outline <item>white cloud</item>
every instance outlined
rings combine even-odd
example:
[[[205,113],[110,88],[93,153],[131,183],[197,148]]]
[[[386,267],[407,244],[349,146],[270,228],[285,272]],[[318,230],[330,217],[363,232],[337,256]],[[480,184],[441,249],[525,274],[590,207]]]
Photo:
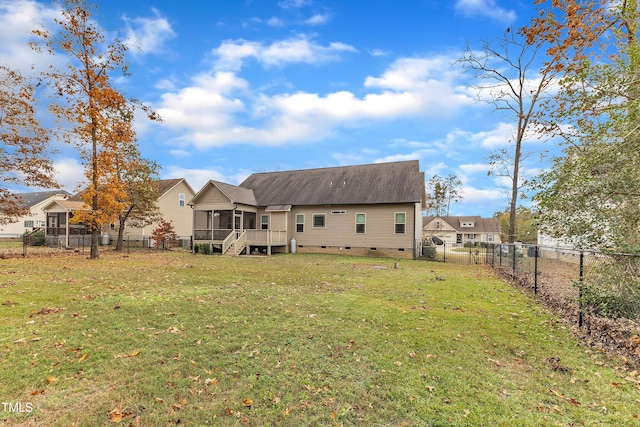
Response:
[[[32,64],[36,71],[44,70],[50,65],[59,66],[65,61],[62,55],[54,56],[44,53],[40,54],[27,47],[27,43],[32,40],[31,29],[50,29],[54,26],[53,19],[60,16],[60,9],[54,6],[50,6],[31,0],[14,0],[0,2],[0,41],[0,63],[10,64],[12,68],[20,71],[27,76],[31,71]]]
[[[410,117],[444,117],[457,112],[460,108],[473,102],[471,98],[455,89],[455,77],[446,58],[415,58],[398,60],[380,77],[367,77],[364,82],[364,90],[369,92],[360,97],[347,90],[325,94],[302,92],[278,94],[271,96],[264,94],[252,94],[247,82],[231,72],[218,72],[212,75],[202,74],[194,78],[191,86],[164,94],[159,104],[154,107],[169,128],[182,131],[181,143],[194,145],[201,148],[236,143],[249,143],[261,145],[281,145],[287,143],[302,143],[324,139],[342,126],[347,126],[373,120],[393,120]],[[252,127],[246,126],[240,119],[248,114],[259,121]],[[247,42],[244,46],[250,52],[252,45]]]
[[[162,175],[164,179],[169,179],[184,178],[194,190],[196,193],[210,180],[214,180],[226,182],[226,179],[223,174],[213,169],[191,169],[173,165],[171,165],[166,168],[166,172]]]
[[[274,27],[281,27],[285,25],[283,20],[277,17],[271,17],[266,21],[267,25]]]
[[[497,5],[495,0],[457,0],[454,7],[457,12],[469,17],[483,16],[508,25],[516,21],[517,16],[515,11],[503,8]]]
[[[284,9],[297,9],[311,4],[313,2],[310,0],[283,0],[278,3],[278,6]]]
[[[311,26],[315,26],[324,25],[328,23],[331,17],[327,14],[315,14],[309,18],[304,21],[305,24]]]
[[[241,69],[246,58],[253,58],[264,66],[283,66],[290,63],[307,63],[316,65],[339,60],[343,53],[356,52],[356,49],[349,45],[338,42],[323,46],[315,42],[306,36],[302,35],[284,40],[278,41],[266,46],[261,43],[243,40],[226,40],[213,52],[218,58],[215,65],[216,70],[237,71]]]
[[[138,53],[144,54],[161,53],[165,50],[165,45],[166,41],[176,37],[176,35],[167,19],[161,15],[157,9],[152,8],[153,17],[137,17],[133,18],[123,17],[126,27],[126,33],[125,44],[133,48],[131,51],[134,55]]]
[[[489,165],[481,163],[477,163],[473,164],[462,164],[457,167],[462,171],[467,174],[473,174],[482,173],[486,175],[489,169]]]
[[[75,158],[62,157],[54,162],[53,166],[55,172],[54,174],[56,182],[65,190],[71,193],[74,193],[79,189],[80,183],[85,181],[84,170],[84,166]]]

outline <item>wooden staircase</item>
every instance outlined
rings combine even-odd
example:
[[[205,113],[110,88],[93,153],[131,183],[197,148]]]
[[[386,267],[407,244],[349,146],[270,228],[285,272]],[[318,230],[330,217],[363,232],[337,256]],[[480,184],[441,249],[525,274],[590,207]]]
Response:
[[[232,241],[226,250],[222,255],[231,256],[236,256],[242,254],[242,252],[246,250],[246,244],[245,231],[239,235],[239,237]]]

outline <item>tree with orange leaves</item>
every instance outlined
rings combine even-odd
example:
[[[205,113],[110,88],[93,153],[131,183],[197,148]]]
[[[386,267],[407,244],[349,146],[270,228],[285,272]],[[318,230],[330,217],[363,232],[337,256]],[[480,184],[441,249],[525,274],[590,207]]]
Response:
[[[57,188],[58,186],[53,178],[53,166],[49,156],[53,153],[49,149],[49,131],[41,126],[35,115],[35,108],[34,87],[28,83],[20,73],[0,64],[0,182],[37,187]],[[0,187],[0,224],[5,224],[16,221],[18,217],[28,212],[22,205],[21,201],[6,188]]]
[[[524,30],[530,41],[546,48],[548,61],[544,66],[562,73],[558,94],[546,106],[550,121],[548,131],[562,139],[563,154],[555,158],[552,168],[538,178],[539,191],[534,198],[540,208],[539,218],[543,231],[554,236],[570,237],[577,245],[619,251],[640,251],[640,144],[639,132],[640,106],[640,46],[638,42],[638,0],[621,0],[614,2],[607,0],[572,1],[537,0],[541,6],[540,15]]]
[[[91,18],[95,7],[86,0],[57,0],[61,7],[61,17],[55,20],[61,29],[54,35],[45,30],[36,29],[32,33],[40,39],[30,45],[35,49],[65,56],[69,61],[65,69],[51,69],[44,73],[44,78],[52,83],[53,90],[60,100],[51,103],[50,109],[60,122],[66,122],[69,127],[61,127],[59,132],[62,139],[77,146],[85,168],[88,185],[82,196],[90,210],[78,212],[74,217],[76,221],[84,223],[92,234],[90,258],[99,258],[99,241],[102,227],[115,221],[117,215],[127,207],[125,185],[116,172],[117,157],[124,145],[135,144],[135,134],[131,118],[135,109],[139,107],[145,111],[150,119],[155,120],[157,115],[133,99],[128,99],[111,84],[111,73],[119,72],[127,76],[128,66],[125,57],[127,47],[117,39],[108,44],[98,25]]]

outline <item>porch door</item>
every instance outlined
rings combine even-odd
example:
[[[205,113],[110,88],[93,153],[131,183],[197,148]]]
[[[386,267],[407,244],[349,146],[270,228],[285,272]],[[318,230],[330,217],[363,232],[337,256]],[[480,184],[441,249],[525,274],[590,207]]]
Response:
[[[462,242],[462,234],[460,233],[459,232],[456,236],[456,243],[461,244]]]
[[[242,228],[242,215],[240,214],[235,214],[234,217],[234,229],[237,230],[241,230]]]

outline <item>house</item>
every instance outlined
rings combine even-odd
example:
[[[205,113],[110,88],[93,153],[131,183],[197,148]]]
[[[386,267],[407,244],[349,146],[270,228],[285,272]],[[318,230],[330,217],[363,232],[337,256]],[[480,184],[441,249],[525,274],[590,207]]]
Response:
[[[423,238],[426,240],[431,240],[433,236],[438,238],[446,244],[452,244],[463,245],[466,243],[501,243],[499,219],[495,218],[483,218],[479,216],[428,216],[423,218]]]
[[[192,212],[187,202],[194,197],[195,192],[184,178],[178,178],[174,179],[166,179],[158,181],[158,190],[159,196],[156,204],[160,212],[160,216],[166,221],[171,221],[175,231],[179,238],[185,241],[189,241],[192,234]],[[124,236],[125,240],[132,239],[139,244],[149,245],[153,231],[158,227],[158,223],[154,223],[141,228],[125,225]],[[113,223],[106,232],[109,234],[111,242],[115,242],[118,235],[118,228],[119,224]]]
[[[90,209],[77,194],[62,200],[53,200],[43,207],[46,214],[46,232],[45,239],[47,245],[74,247],[89,243],[86,227],[82,224],[73,224],[71,220],[75,212]],[[161,216],[164,220],[172,222],[176,234],[184,240],[190,241],[191,235],[191,230],[192,213],[186,202],[196,194],[186,180],[182,178],[176,179],[159,180],[159,195],[157,203]],[[142,228],[125,226],[125,240],[132,239],[136,246],[150,246],[150,236],[158,224],[152,224]],[[102,244],[114,242],[118,233],[117,224],[112,224],[104,231]]]
[[[222,253],[233,254],[277,251],[334,253],[415,258],[422,238],[421,221],[425,191],[424,173],[420,172],[418,161],[400,162],[252,174],[238,186],[211,180],[189,202],[193,209],[193,230],[194,244],[205,244]]]
[[[22,207],[28,207],[30,212],[21,217],[17,218],[17,221],[4,225],[0,225],[0,237],[17,237],[22,236],[25,232],[30,233],[39,229],[44,229],[46,222],[46,215],[42,208],[54,200],[62,199],[70,194],[63,190],[56,190],[52,191],[44,191],[15,194],[20,198]]]

